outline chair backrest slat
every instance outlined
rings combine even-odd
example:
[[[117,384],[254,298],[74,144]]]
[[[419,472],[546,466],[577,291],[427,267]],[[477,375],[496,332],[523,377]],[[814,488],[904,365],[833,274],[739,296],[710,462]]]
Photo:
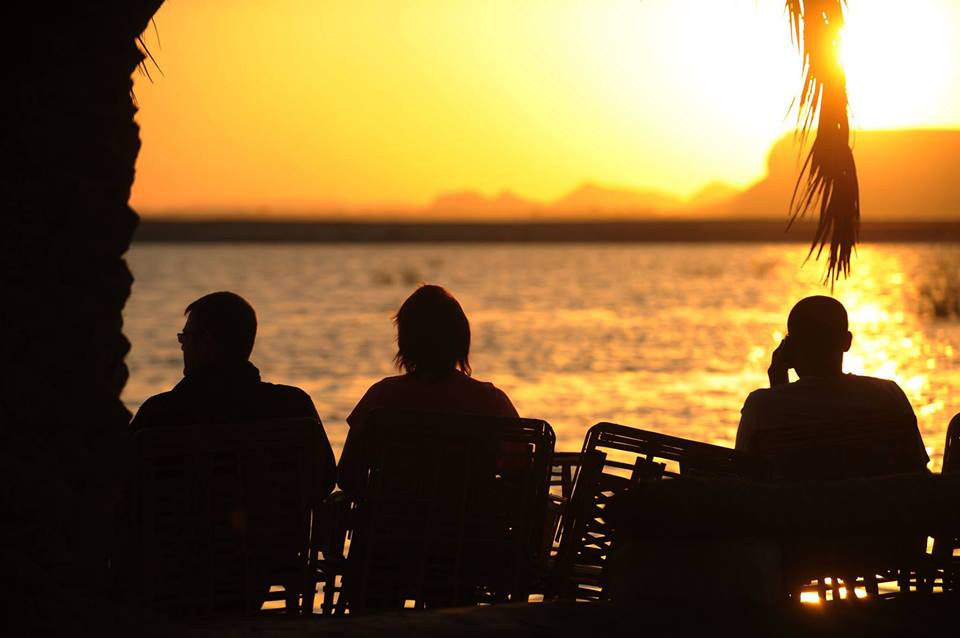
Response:
[[[593,426],[588,432],[583,445],[583,451],[596,450],[606,452],[608,457],[607,464],[616,467],[617,460],[610,458],[615,452],[623,454],[623,463],[632,468],[635,456],[641,456],[649,460],[658,460],[666,465],[665,477],[674,477],[682,473],[706,476],[729,477],[760,476],[765,469],[752,457],[733,449],[622,425],[604,422]]]
[[[558,488],[558,496],[567,501],[572,496],[573,486],[577,470],[579,468],[581,455],[580,452],[555,452],[553,458],[551,465],[550,484],[551,488]]]
[[[840,422],[819,421],[761,430],[754,435],[750,449],[770,462],[776,478],[787,480],[834,480],[848,478],[860,478],[919,471],[918,460],[920,453],[915,422],[901,414],[875,414]]]
[[[946,567],[943,576],[945,589],[949,588],[953,592],[960,591],[960,565],[954,555],[955,551],[960,547],[960,533],[942,534],[935,539],[933,553]],[[960,471],[960,414],[956,414],[951,420],[948,426],[945,441],[942,462],[942,474],[953,474]]]
[[[903,413],[869,413],[858,417],[835,421],[818,419],[758,431],[751,440],[751,451],[767,459],[773,471],[773,478],[782,481],[817,481],[821,489],[842,490],[842,481],[923,471],[919,461],[922,457],[915,421]],[[782,547],[784,567],[787,583],[793,595],[816,588],[809,582],[817,581],[818,596],[825,601],[825,579],[832,578],[834,592],[831,600],[838,600],[837,575],[860,576],[874,591],[882,581],[896,578],[877,576],[886,573],[896,574],[903,556],[922,556],[926,538],[899,534],[885,534],[880,530],[869,530],[859,537],[850,538],[848,531],[835,537],[800,537]]]
[[[563,534],[551,583],[551,595],[582,600],[597,600],[605,598],[602,570],[608,556],[615,548],[613,535],[605,516],[605,509],[612,500],[638,481],[671,478],[686,475],[721,477],[752,478],[763,476],[765,468],[752,457],[732,449],[612,423],[599,423],[589,430],[584,441],[581,465],[563,524]]]
[[[364,452],[368,462],[366,486],[357,496],[356,525],[349,554],[345,591],[351,614],[379,608],[395,608],[410,600],[417,607],[436,607],[508,600],[525,601],[532,585],[534,567],[542,547],[554,441],[553,430],[542,420],[382,410],[372,413]]]
[[[138,466],[136,497],[138,512],[136,588],[140,604],[168,611],[199,612],[238,607],[256,608],[269,584],[291,585],[303,579],[318,476],[317,433],[320,426],[313,418],[270,422],[145,428],[134,435]]]
[[[960,414],[956,414],[951,420],[948,426],[945,441],[942,463],[942,473],[947,474],[960,471]]]

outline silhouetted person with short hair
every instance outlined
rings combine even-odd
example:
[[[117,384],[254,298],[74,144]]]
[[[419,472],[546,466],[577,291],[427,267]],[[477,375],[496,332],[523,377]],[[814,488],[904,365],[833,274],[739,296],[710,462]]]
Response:
[[[913,410],[906,396],[895,381],[843,373],[843,359],[852,342],[846,311],[840,301],[824,296],[813,296],[800,300],[790,312],[787,323],[788,333],[773,353],[768,371],[770,388],[753,391],[745,400],[736,439],[736,449],[754,452],[757,433],[776,428],[796,428],[815,424],[842,427],[844,423],[873,418],[902,421],[904,435],[896,454],[910,465],[910,470],[923,471],[929,459],[925,449]],[[789,368],[794,368],[800,380],[792,383],[787,379]]]
[[[471,377],[469,354],[471,335],[469,321],[457,300],[441,286],[423,284],[401,306],[394,319],[397,330],[398,351],[395,357],[396,365],[404,374],[385,378],[371,386],[347,418],[350,428],[340,460],[338,481],[341,488],[349,492],[362,484],[364,432],[370,412],[378,408],[386,408],[492,416],[517,417],[518,413],[505,393],[491,383],[479,381]]]
[[[316,496],[320,500],[331,492],[335,484],[336,468],[332,450],[311,398],[300,388],[263,382],[258,369],[249,361],[256,337],[257,321],[254,309],[242,297],[231,292],[215,292],[200,298],[188,305],[185,311],[187,318],[182,332],[177,335],[183,353],[184,377],[172,390],[149,398],[140,408],[132,423],[133,429],[160,426],[201,426],[205,424],[227,424],[301,418],[311,418],[318,422],[320,482]]]

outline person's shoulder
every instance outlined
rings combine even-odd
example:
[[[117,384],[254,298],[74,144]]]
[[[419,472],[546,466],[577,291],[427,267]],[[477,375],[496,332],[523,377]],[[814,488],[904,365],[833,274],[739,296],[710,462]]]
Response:
[[[276,405],[284,405],[290,408],[295,408],[293,412],[303,412],[310,415],[315,410],[312,398],[307,392],[300,388],[295,386],[265,382],[261,381],[259,385],[260,391],[269,397],[267,400]]]
[[[760,410],[773,398],[775,388],[758,388],[749,393],[745,399],[740,413],[743,413]]]
[[[301,388],[294,386],[260,381],[259,387],[262,391],[270,393],[277,396],[300,400],[305,399],[310,400],[309,394]]]
[[[847,383],[855,386],[866,391],[871,391],[880,392],[893,395],[898,397],[905,395],[902,389],[894,380],[863,375],[848,374],[844,377]]]
[[[480,391],[494,393],[502,393],[502,391],[490,381],[481,380],[463,373],[458,372],[456,378],[459,382],[472,388]]]
[[[741,408],[741,414],[751,418],[764,419],[776,419],[796,408],[798,404],[817,400],[816,393],[797,381],[766,388],[758,388],[748,394]]]
[[[763,400],[773,394],[776,389],[784,386],[776,386],[773,388],[759,388],[752,391],[747,395],[746,401],[758,401]]]
[[[375,382],[369,386],[361,399],[361,403],[368,403],[375,402],[385,397],[389,397],[406,391],[411,385],[417,382],[409,375],[405,374],[385,377]]]
[[[147,406],[155,406],[164,404],[174,400],[178,394],[172,390],[168,390],[167,392],[162,392],[146,399],[140,407],[142,409]]]
[[[480,382],[484,384],[485,391],[499,400],[510,402],[509,398],[506,392],[492,383],[493,382]]]
[[[151,396],[144,401],[140,408],[141,412],[144,408],[153,409],[175,402],[177,396],[174,391],[167,391]]]
[[[410,382],[406,375],[399,375],[384,378],[372,384],[366,391],[346,419],[351,428],[361,426],[371,411],[391,401],[391,396],[403,392],[403,388]]]
[[[402,375],[397,375],[385,377],[374,383],[370,386],[369,390],[381,389],[402,386],[411,382],[413,378],[407,374],[400,374]]]
[[[857,384],[861,391],[873,395],[879,395],[888,398],[893,401],[912,411],[909,401],[904,391],[894,380],[882,378],[850,374],[852,375],[847,375],[851,382]]]
[[[776,395],[784,391],[780,389],[786,387],[791,384],[786,384],[781,386],[776,386],[772,388],[759,388],[752,391],[748,394],[744,402],[744,406],[751,405],[758,405],[766,402],[776,397]]]
[[[472,388],[474,393],[482,397],[482,401],[490,406],[490,411],[505,416],[517,416],[518,414],[516,409],[506,392],[501,389],[491,382],[479,380],[464,374],[463,377],[468,386]]]
[[[848,373],[843,376],[848,382],[868,386],[885,387],[883,388],[895,387],[900,388],[894,380],[890,379],[876,377],[865,375],[860,375],[852,373]]]
[[[378,397],[389,396],[394,393],[401,392],[416,381],[409,376],[411,375],[398,375],[385,377],[373,383],[366,391],[363,395],[369,400]]]
[[[177,403],[177,396],[175,392],[171,391],[167,391],[150,397],[145,400],[138,409],[131,424],[137,427],[141,427],[155,424],[154,422],[175,407]]]
[[[887,386],[893,385],[896,386],[897,382],[892,379],[883,379],[879,377],[872,377],[865,374],[855,374],[852,372],[848,372],[842,376],[849,383],[858,383],[862,385]]]

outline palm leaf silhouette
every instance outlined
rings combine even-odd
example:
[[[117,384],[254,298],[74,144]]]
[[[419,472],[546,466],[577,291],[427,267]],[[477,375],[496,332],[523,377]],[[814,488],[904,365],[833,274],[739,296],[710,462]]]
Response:
[[[843,12],[847,0],[786,0],[786,8],[790,18],[791,36],[801,53],[803,62],[803,85],[798,102],[798,135],[803,143],[816,122],[816,135],[800,171],[790,203],[790,228],[795,221],[816,209],[819,214],[819,220],[807,259],[816,251],[817,260],[829,242],[829,254],[824,283],[849,275],[852,254],[858,238],[860,214],[859,188],[855,162],[850,144],[850,137],[845,73],[839,61],[840,31],[844,23]]]

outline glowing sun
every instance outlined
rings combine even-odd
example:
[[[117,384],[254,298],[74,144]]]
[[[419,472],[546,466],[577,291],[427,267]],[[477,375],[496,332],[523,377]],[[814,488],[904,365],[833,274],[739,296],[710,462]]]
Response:
[[[930,120],[944,99],[945,80],[955,71],[951,54],[948,12],[933,2],[897,2],[889,0],[850,3],[841,46],[841,61],[847,73],[848,90],[854,126],[865,128],[890,128],[920,125]]]

